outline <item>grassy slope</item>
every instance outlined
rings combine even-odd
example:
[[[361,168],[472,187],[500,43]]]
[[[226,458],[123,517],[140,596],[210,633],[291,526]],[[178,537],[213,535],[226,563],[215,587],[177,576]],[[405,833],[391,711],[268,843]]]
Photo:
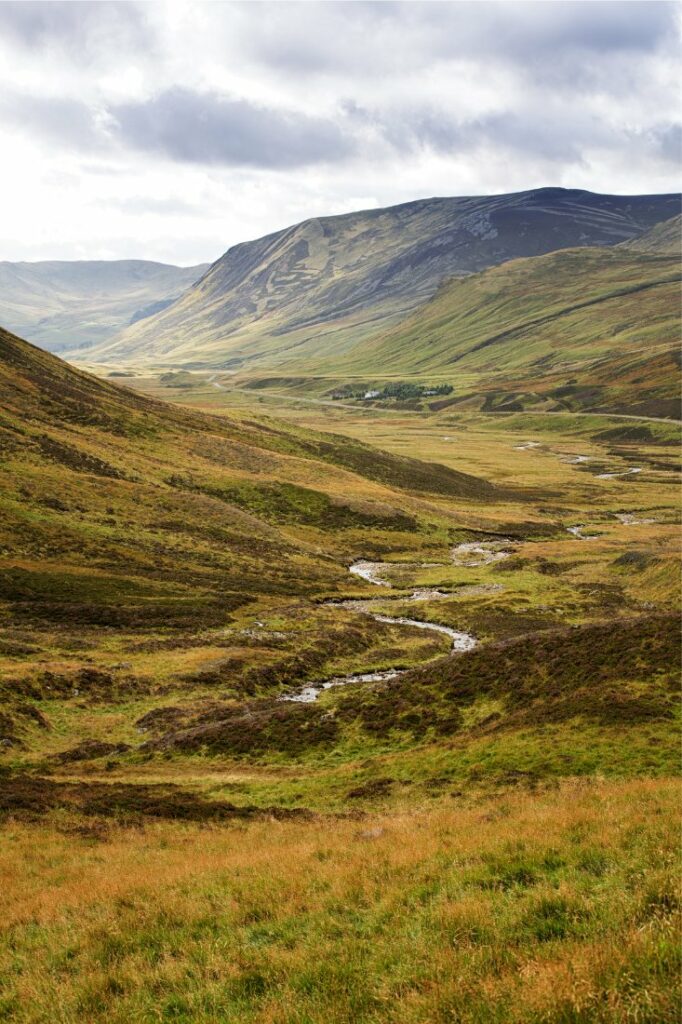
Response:
[[[404,531],[420,533],[420,500],[389,488],[466,498],[495,496],[494,488],[475,477],[374,451],[356,442],[247,419],[211,419],[157,403],[87,375],[3,332],[0,336],[0,380],[5,401],[0,426],[5,458],[2,472],[3,548],[11,566],[5,577],[3,597],[33,611],[44,601],[47,616],[78,601],[82,615],[136,616],[195,615],[198,602],[210,615],[264,592],[308,593],[341,577],[342,563],[355,551],[354,531],[375,528],[377,546],[394,543]]]
[[[80,823],[66,817],[43,828],[38,846],[35,826],[10,824],[0,859],[0,912],[8,934],[0,949],[0,1003],[5,1019],[24,1024],[46,1021],[127,1024],[131,1021],[173,1021],[185,1024],[376,1024],[540,1024],[671,1024],[678,1019],[677,879],[675,874],[677,789],[672,785],[642,781],[626,784],[570,785],[531,797],[525,792],[471,806],[460,797],[430,811],[324,823],[259,823],[235,829],[148,822],[143,829]]]
[[[345,374],[374,376],[379,366],[395,375],[414,375],[451,381],[461,394],[458,376],[476,374],[486,392],[539,393],[559,404],[565,398],[567,407],[616,407],[645,398],[671,404],[677,393],[674,358],[680,331],[679,298],[679,259],[605,250],[569,250],[527,260],[518,260],[447,285],[413,317],[380,338],[363,344],[331,368],[340,378]],[[642,376],[643,382],[627,378],[632,366]]]
[[[3,600],[0,624],[0,732],[4,739],[0,784],[0,1015],[18,1022],[160,1020],[278,1024],[522,1021],[660,1024],[675,1019],[674,783],[678,732],[671,690],[677,663],[672,614],[677,605],[674,465],[667,445],[609,438],[610,423],[580,420],[581,437],[563,437],[558,420],[532,452],[514,448],[536,427],[531,417],[477,428],[452,417],[347,422],[357,440],[245,415],[215,418],[154,402],[78,372],[6,334],[1,334]],[[395,584],[404,599],[384,609],[472,630],[483,642],[473,654],[422,664],[448,651],[441,639],[317,603],[324,595],[387,596],[347,575],[343,564],[362,555],[398,561]],[[315,705],[283,704],[277,697],[308,679],[398,664],[414,669],[394,684],[331,690]],[[514,557],[480,569],[456,567],[447,555],[453,541],[492,535],[512,538]],[[415,585],[448,588],[451,598],[417,605],[408,599]],[[636,462],[647,469],[638,477],[601,481],[593,473]],[[564,530],[577,520],[596,524],[597,539],[582,543]],[[625,509],[656,518],[655,525],[623,526],[612,514]],[[591,473],[556,457],[578,449],[593,455]]]
[[[628,241],[619,244],[618,249],[660,255],[680,256],[682,249],[682,214],[661,222],[639,236]]]

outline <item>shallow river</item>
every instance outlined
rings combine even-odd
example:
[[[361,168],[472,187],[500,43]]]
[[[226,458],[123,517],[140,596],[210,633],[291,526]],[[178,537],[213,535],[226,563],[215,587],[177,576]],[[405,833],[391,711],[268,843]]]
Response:
[[[473,635],[438,623],[404,617],[392,616],[372,610],[378,601],[392,600],[401,601],[423,601],[456,597],[457,591],[451,593],[431,588],[417,588],[409,595],[397,595],[385,598],[352,599],[328,602],[329,606],[353,610],[369,615],[379,622],[412,627],[448,636],[451,641],[451,653],[469,651],[479,643]],[[295,692],[281,695],[279,700],[303,703],[315,702],[321,693],[328,689],[346,685],[384,681],[396,678],[407,669],[392,669],[390,670],[351,674],[309,684]],[[510,556],[503,542],[464,543],[452,549],[451,556],[455,565],[471,567],[489,564]],[[420,569],[436,566],[440,563],[391,563],[360,560],[349,567],[349,572],[375,585],[391,589],[392,585],[385,577],[395,570],[412,567]],[[461,588],[462,594],[468,591],[482,593],[503,589],[499,584],[485,585]]]

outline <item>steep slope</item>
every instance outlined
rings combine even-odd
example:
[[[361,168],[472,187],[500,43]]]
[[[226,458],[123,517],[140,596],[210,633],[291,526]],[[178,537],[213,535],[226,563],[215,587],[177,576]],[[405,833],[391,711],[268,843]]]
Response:
[[[209,264],[181,267],[140,260],[86,261],[0,262],[0,322],[18,334],[51,351],[87,346],[104,341],[126,326],[165,307],[201,277]]]
[[[312,372],[322,372],[325,367],[339,376],[365,374],[369,380],[383,373],[436,377],[454,384],[456,396],[471,388],[472,374],[482,392],[512,395],[517,408],[525,405],[523,394],[546,395],[565,407],[622,407],[623,402],[660,402],[659,415],[678,415],[671,409],[679,388],[676,354],[680,333],[679,258],[632,253],[619,247],[612,249],[574,249],[517,261],[444,285],[435,297],[402,324],[373,341],[359,345],[342,359],[310,366]]]
[[[576,190],[542,189],[523,193],[489,197],[438,198],[335,217],[317,218],[258,240],[235,246],[213,265],[204,278],[167,309],[141,323],[132,325],[113,341],[97,346],[88,357],[105,362],[119,360],[209,367],[266,366],[342,352],[353,343],[397,321],[433,295],[444,278],[467,275],[517,257],[535,255],[570,246],[611,245],[633,237],[679,209],[678,196],[604,196]]]
[[[59,620],[76,616],[79,623],[125,625],[224,621],[229,610],[264,594],[307,595],[347,579],[344,563],[371,547],[376,551],[437,528],[438,513],[418,495],[495,500],[495,489],[485,481],[447,468],[396,457],[348,439],[287,428],[272,421],[207,417],[158,403],[79,371],[6,332],[0,330],[0,447],[3,456],[0,471],[0,602],[5,618]]]
[[[619,248],[630,251],[641,252],[656,255],[667,255],[680,257],[682,253],[682,214],[655,225],[649,230],[640,236],[620,244]]]

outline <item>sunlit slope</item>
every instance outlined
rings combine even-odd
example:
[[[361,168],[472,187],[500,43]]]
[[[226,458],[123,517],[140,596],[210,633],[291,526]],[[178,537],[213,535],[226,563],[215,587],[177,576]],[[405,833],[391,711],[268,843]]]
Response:
[[[52,351],[91,345],[104,341],[126,326],[164,308],[202,276],[209,264],[181,267],[142,260],[120,260],[116,261],[74,261],[0,262],[0,322],[23,337]]]
[[[126,360],[145,363],[211,367],[267,366],[322,357],[333,358],[353,344],[398,321],[429,299],[444,279],[467,275],[518,257],[532,256],[571,246],[613,245],[638,235],[679,208],[678,196],[605,196],[578,190],[541,189],[522,193],[488,197],[435,198],[388,208],[310,220],[255,241],[235,246],[216,262],[201,280],[168,309],[125,330],[116,340],[97,346],[87,358],[107,362]]]
[[[649,253],[650,254],[675,256],[679,259],[682,255],[682,214],[658,224],[640,236],[620,244],[619,248],[632,251]]]
[[[457,384],[459,374],[481,374],[481,385],[487,390],[544,390],[547,382],[553,387],[578,385],[588,380],[600,387],[615,384],[604,367],[640,363],[658,368],[652,380],[648,372],[639,382],[633,378],[626,389],[635,397],[672,397],[678,390],[671,357],[680,337],[680,266],[677,258],[628,253],[621,250],[568,250],[525,260],[517,260],[444,286],[432,300],[399,326],[371,343],[359,344],[344,360],[334,363],[334,372],[351,374],[436,375]]]
[[[274,421],[209,417],[160,404],[79,371],[8,333],[0,330],[0,446],[3,456],[0,471],[0,605],[20,619],[78,617],[80,622],[101,625],[211,623],[223,621],[228,610],[262,594],[306,594],[346,580],[344,564],[363,543],[390,546],[402,537],[434,529],[434,516],[421,496],[492,499],[496,492],[486,481],[440,466],[393,456],[349,439],[286,427]]]

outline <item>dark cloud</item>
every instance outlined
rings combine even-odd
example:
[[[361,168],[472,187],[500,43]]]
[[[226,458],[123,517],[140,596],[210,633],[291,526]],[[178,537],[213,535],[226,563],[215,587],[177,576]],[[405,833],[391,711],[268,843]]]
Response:
[[[442,50],[453,52],[471,51],[475,54],[494,53],[501,57],[519,61],[548,59],[553,55],[586,51],[600,54],[655,51],[669,36],[674,36],[678,7],[675,2],[657,2],[650,0],[589,0],[556,0],[558,2],[427,4],[441,30],[448,25],[458,33],[442,36]]]
[[[113,108],[112,113],[118,125],[118,138],[128,146],[157,153],[181,162],[288,169],[323,162],[335,161],[348,157],[354,147],[336,123],[323,118],[258,106],[245,100],[195,92],[175,87],[146,102],[131,103]]]
[[[531,70],[551,71],[553,61],[562,65],[579,55],[646,54],[677,40],[678,5],[667,0],[589,0],[557,0],[553,2],[467,2],[356,3],[352,2],[305,4],[283,2],[258,5],[263,17],[244,16],[250,5],[239,5],[242,11],[241,34],[248,53],[265,64],[292,74],[337,74],[359,69],[366,76],[380,76],[393,69],[398,75],[407,69],[428,66],[433,60],[494,58]],[[306,12],[304,17],[291,16],[296,11]]]
[[[541,103],[537,99],[520,109],[476,118],[459,120],[435,107],[414,106],[368,109],[348,100],[343,106],[349,123],[371,133],[405,158],[419,150],[427,150],[440,155],[459,155],[479,150],[481,159],[485,159],[484,153],[495,151],[509,154],[515,166],[520,160],[554,164],[564,167],[585,164],[585,153],[596,150],[627,151],[635,148],[641,156],[675,162],[682,156],[682,129],[679,124],[658,125],[647,131],[631,131],[620,129],[607,119],[582,110],[579,104]]]
[[[667,124],[660,126],[656,126],[652,129],[651,134],[652,140],[657,151],[663,159],[679,167],[682,160],[682,125],[678,124]]]

